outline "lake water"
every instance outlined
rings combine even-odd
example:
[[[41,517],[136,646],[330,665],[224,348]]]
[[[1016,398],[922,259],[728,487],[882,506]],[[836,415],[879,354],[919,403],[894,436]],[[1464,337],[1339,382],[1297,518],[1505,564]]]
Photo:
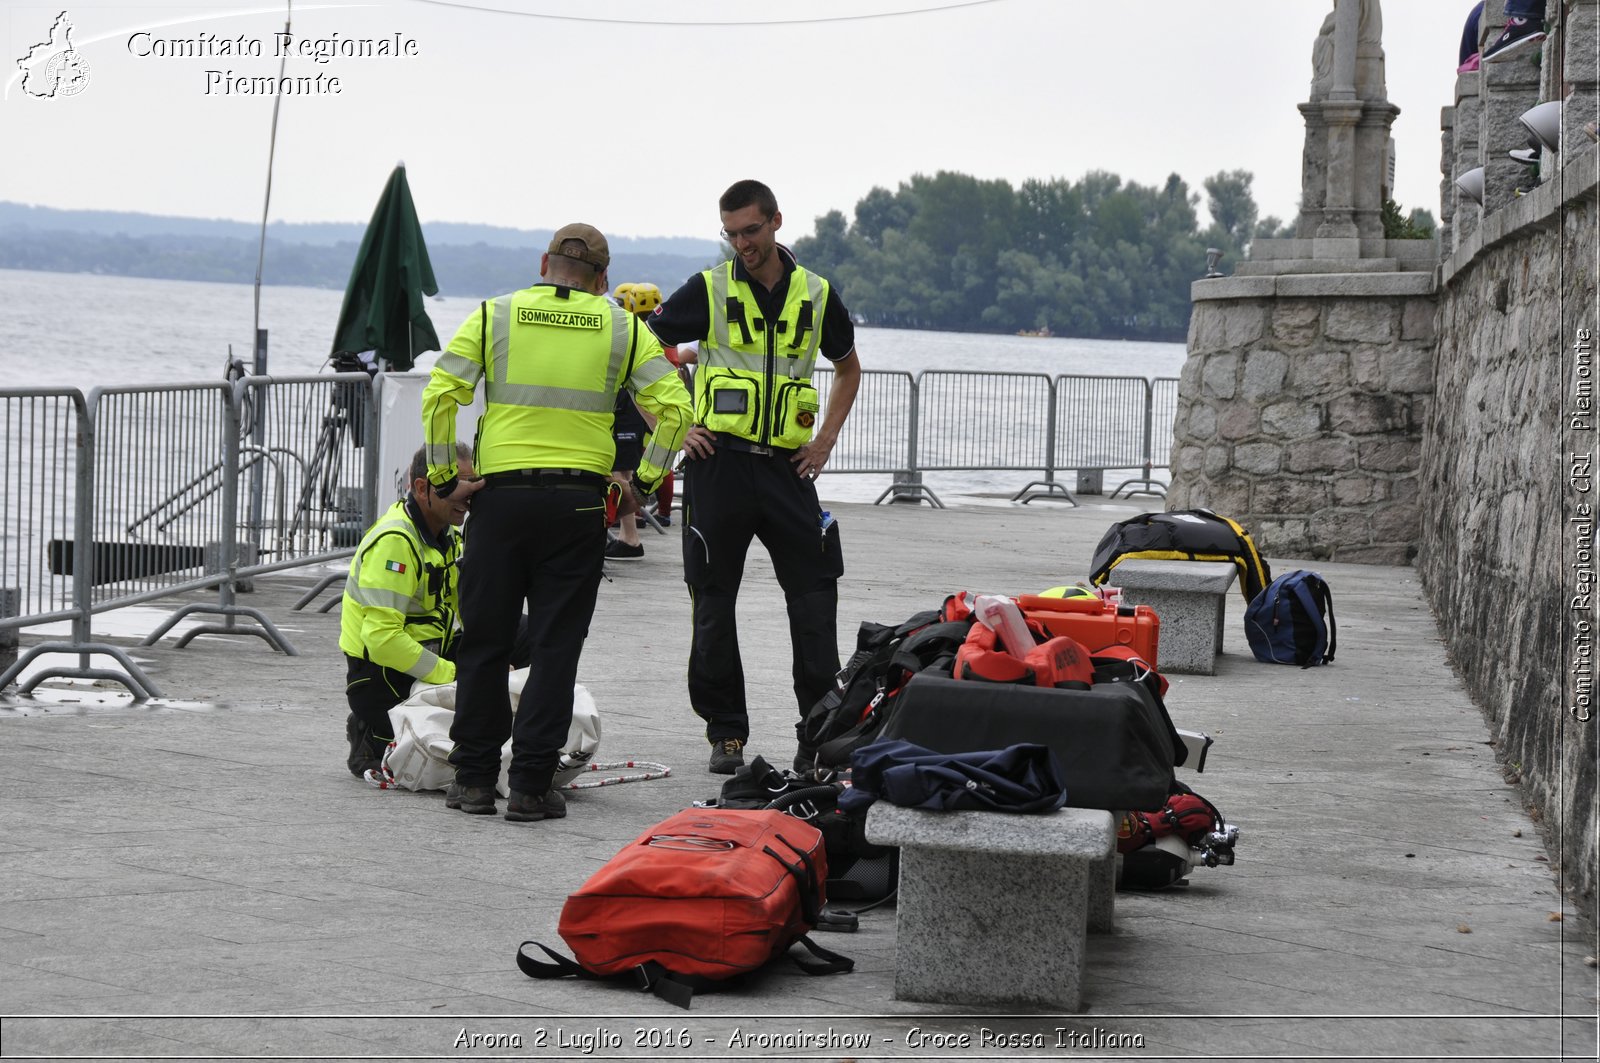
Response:
[[[221,380],[229,354],[251,362],[254,292],[248,285],[9,270],[0,270],[0,387],[67,386],[89,391],[90,387]],[[1183,344],[1046,338],[859,328],[856,346],[868,370],[956,370],[1156,377],[1176,377],[1186,356]],[[301,375],[323,371],[342,299],[341,291],[267,285],[261,289],[261,324],[269,333],[268,371],[277,375]],[[927,473],[924,480],[946,501],[1016,490],[1030,478],[1026,473]],[[817,486],[826,499],[871,502],[889,483],[884,475],[825,475]],[[429,302],[429,313],[443,342],[478,305],[475,299],[443,298]],[[435,353],[421,356],[417,369],[431,368]]]

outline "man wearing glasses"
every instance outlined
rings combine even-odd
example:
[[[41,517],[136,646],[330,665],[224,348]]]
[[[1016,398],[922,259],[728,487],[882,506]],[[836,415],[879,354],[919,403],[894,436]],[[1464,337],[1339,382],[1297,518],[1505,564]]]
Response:
[[[821,510],[814,482],[826,464],[856,397],[861,377],[851,316],[827,280],[801,266],[775,238],[783,222],[772,190],[760,181],[744,180],[730,186],[719,201],[724,237],[735,258],[689,279],[647,321],[661,343],[699,343],[693,423],[685,439],[684,536],[685,575],[694,607],[688,685],[692,708],[706,722],[711,773],[732,774],[742,764],[749,723],[735,619],[735,605],[749,544],[758,538],[768,550],[786,600],[792,648],[794,689],[801,716],[828,691],[839,666],[836,632],[837,580],[844,568],[838,525]],[[823,412],[811,377],[818,353],[833,363],[834,376],[827,410]],[[809,771],[816,753],[799,744],[795,770]]]

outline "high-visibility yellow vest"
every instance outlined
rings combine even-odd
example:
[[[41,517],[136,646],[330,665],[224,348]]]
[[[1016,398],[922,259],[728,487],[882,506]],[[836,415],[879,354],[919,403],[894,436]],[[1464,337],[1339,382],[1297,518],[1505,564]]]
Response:
[[[461,537],[447,527],[441,537],[441,548],[428,544],[403,499],[391,506],[365,534],[352,559],[343,598],[339,644],[342,651],[431,683],[447,683],[455,678],[454,664],[422,644],[437,641],[443,649],[454,636],[458,609],[458,562],[462,553]]]
[[[487,301],[461,327],[435,365],[423,398],[424,435],[432,483],[444,483],[453,469],[456,405],[469,402],[480,379],[484,384],[485,410],[477,430],[474,461],[480,474],[527,468],[583,469],[607,475],[614,462],[613,413],[617,392],[630,383],[641,406],[659,419],[640,463],[640,479],[653,483],[664,476],[689,424],[688,397],[654,335],[606,297],[543,283]]]
[[[736,277],[732,260],[703,273],[710,304],[710,330],[700,347],[699,369],[695,375],[695,420],[712,431],[725,432],[763,445],[796,448],[811,440],[820,415],[820,400],[811,378],[821,342],[822,314],[830,287],[825,279],[798,266],[791,272],[781,316],[775,321],[765,321],[749,283]]]

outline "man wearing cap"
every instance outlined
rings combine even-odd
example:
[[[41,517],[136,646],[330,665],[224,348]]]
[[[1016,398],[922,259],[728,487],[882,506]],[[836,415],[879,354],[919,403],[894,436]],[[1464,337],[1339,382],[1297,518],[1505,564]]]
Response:
[[[827,280],[801,267],[775,237],[783,221],[771,188],[748,179],[729,186],[719,201],[724,237],[736,257],[687,280],[648,321],[662,343],[699,343],[693,426],[685,440],[684,565],[694,610],[687,688],[693,709],[706,723],[711,773],[733,774],[742,763],[750,726],[736,626],[735,606],[749,544],[757,537],[767,548],[786,601],[793,658],[793,686],[801,716],[829,690],[839,666],[836,631],[837,581],[844,568],[838,525],[820,507],[814,481],[826,464],[858,392],[860,371],[850,314]],[[819,353],[834,367],[833,383],[825,413],[811,378]],[[794,763],[796,770],[811,770],[815,753],[800,741]]]
[[[473,499],[473,516],[461,567],[460,608],[465,633],[457,657],[457,709],[451,729],[456,780],[447,793],[446,804],[469,814],[494,814],[502,745],[510,735],[513,743],[506,820],[529,821],[565,816],[565,801],[551,786],[559,750],[569,730],[578,661],[595,605],[605,546],[605,485],[613,464],[612,409],[623,387],[657,420],[638,464],[635,483],[647,495],[670,469],[691,417],[688,395],[653,334],[607,298],[608,242],[592,225],[570,224],[557,231],[540,263],[540,284],[483,302],[462,324],[434,367],[421,404],[430,485],[444,499],[459,487],[454,447],[457,413],[483,381],[486,409],[480,421],[474,456],[484,484]],[[527,604],[531,669],[513,720],[506,694],[505,673],[519,614]]]

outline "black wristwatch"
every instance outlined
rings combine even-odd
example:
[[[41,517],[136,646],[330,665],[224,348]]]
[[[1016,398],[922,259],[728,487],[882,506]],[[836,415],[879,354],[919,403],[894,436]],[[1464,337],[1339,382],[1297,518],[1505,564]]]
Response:
[[[452,494],[459,485],[459,476],[453,476],[443,484],[435,485],[430,484],[436,496],[443,498]]]

